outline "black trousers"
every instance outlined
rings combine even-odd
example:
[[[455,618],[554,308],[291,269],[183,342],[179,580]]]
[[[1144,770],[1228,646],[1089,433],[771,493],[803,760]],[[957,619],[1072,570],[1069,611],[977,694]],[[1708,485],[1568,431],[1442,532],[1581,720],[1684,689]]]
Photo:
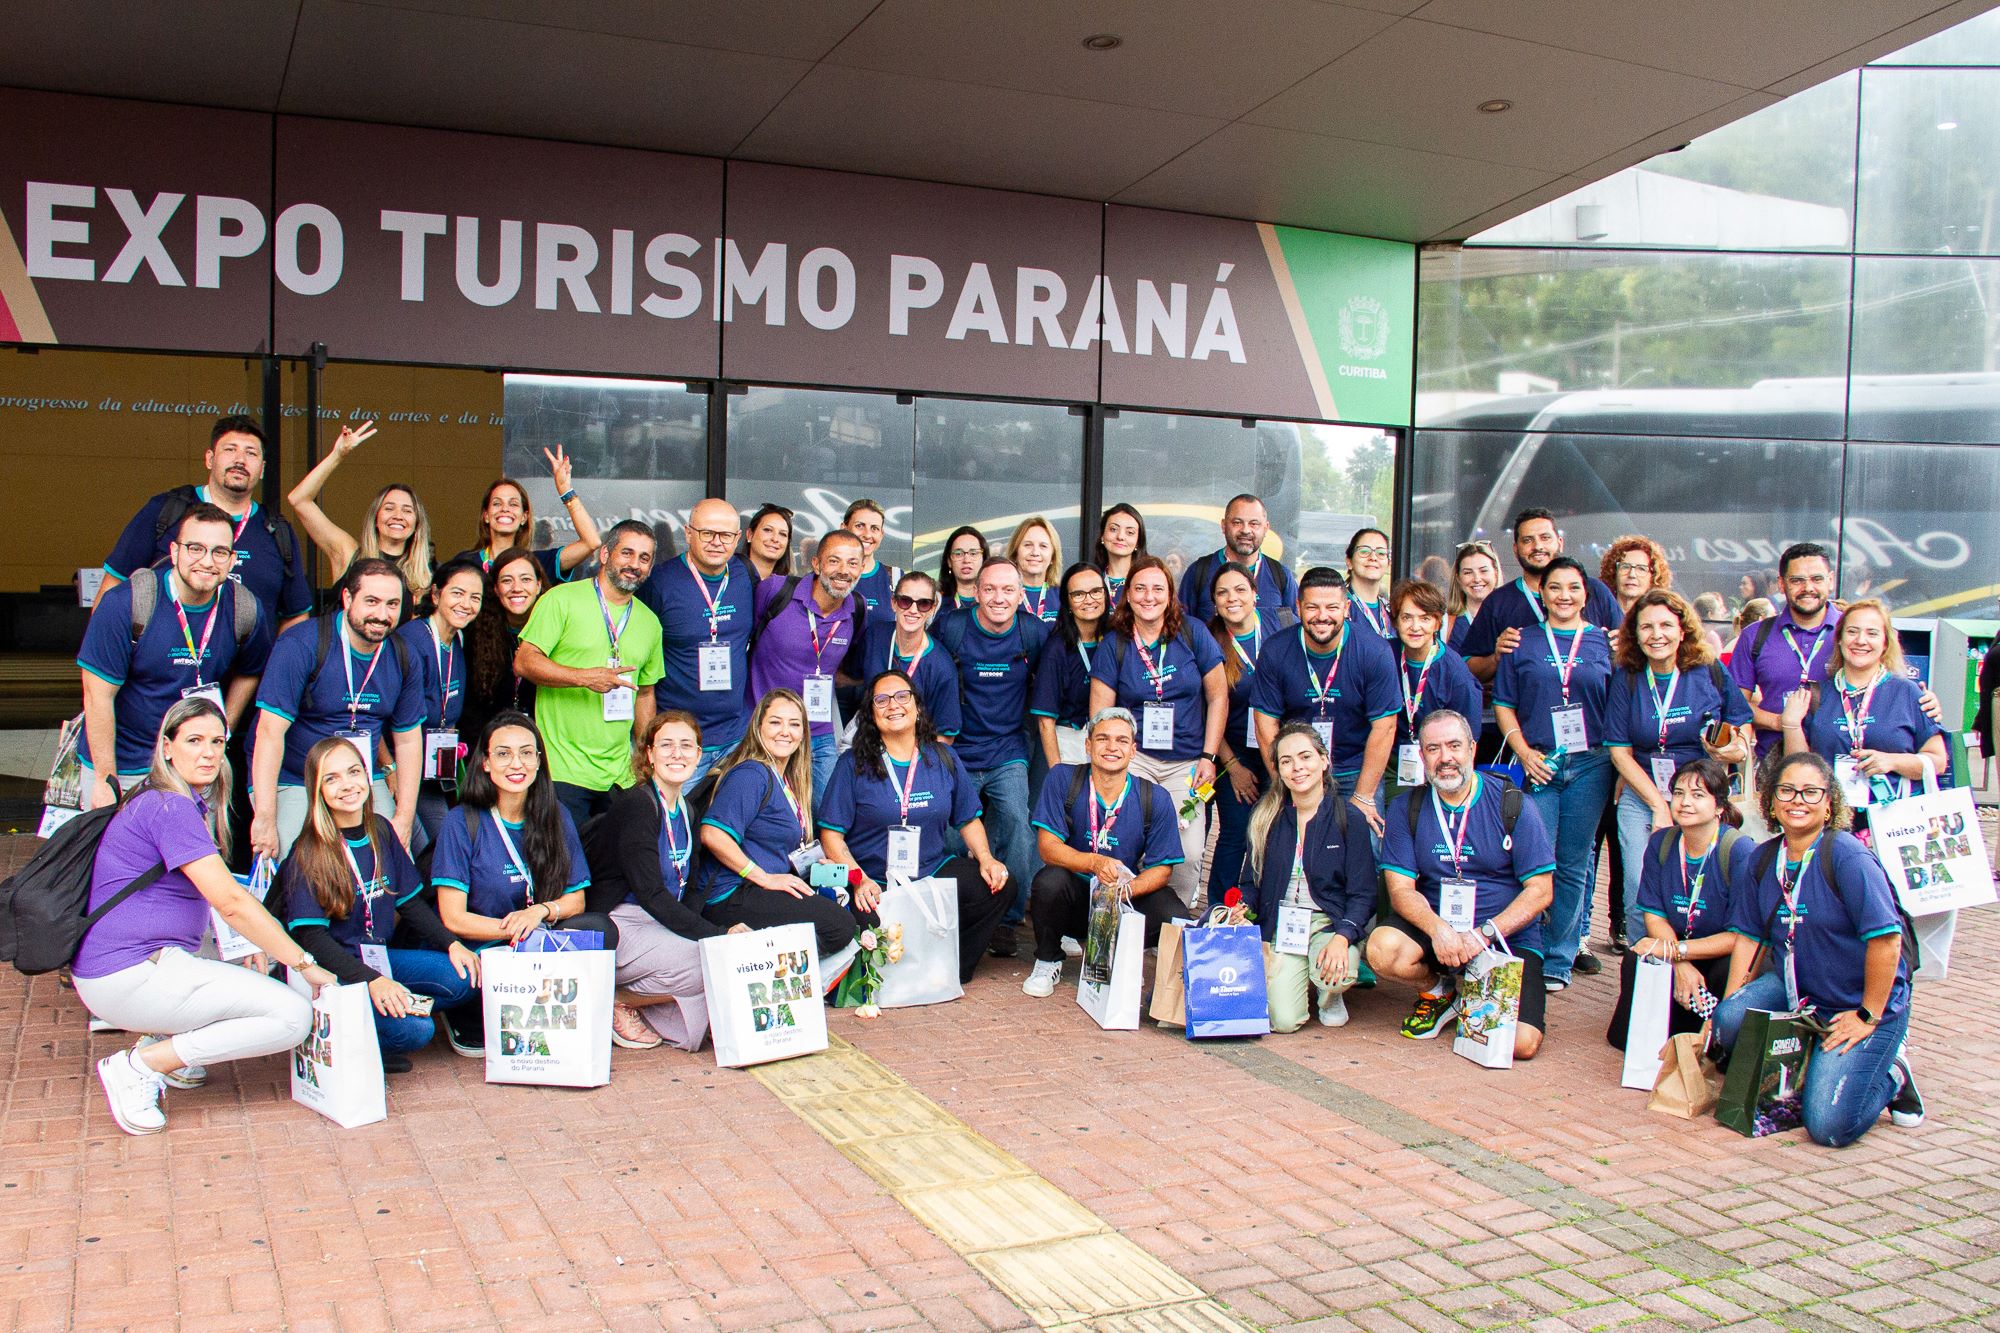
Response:
[[[1625,872],[1623,851],[1617,828],[1618,799],[1608,801],[1599,823],[1594,848],[1601,846],[1608,866],[1608,913],[1609,933],[1615,939],[1623,936],[1626,913]],[[1588,939],[1588,923],[1583,936]]]
[[[725,900],[707,905],[703,913],[708,920],[725,928],[743,923],[753,930],[800,922],[814,927],[819,957],[823,962],[851,944],[858,930],[849,910],[817,892],[802,898],[780,891],[760,888],[744,882]]]
[[[953,856],[938,870],[937,876],[955,881],[959,918],[960,981],[964,983],[971,981],[979,961],[983,958],[1003,912],[1013,895],[1007,885],[998,893],[992,892],[980,874],[976,862],[967,857]],[[863,928],[879,925],[878,913],[864,913],[857,908],[852,910],[855,919]]]
[[[454,1032],[476,1045],[483,1041],[483,1004],[486,993],[483,987],[475,993],[478,999],[444,1012]],[[557,930],[583,930],[600,932],[603,937],[603,948],[615,951],[619,937],[618,928],[607,914],[584,912],[565,919],[550,928]],[[477,954],[483,948],[510,948],[506,941],[495,942],[460,938],[460,943]],[[398,947],[431,948],[430,944],[418,942]],[[403,934],[403,927],[398,925],[398,934]]]
[[[1079,874],[1044,864],[1032,882],[1032,915],[1035,933],[1035,958],[1039,963],[1062,960],[1061,940],[1066,935],[1081,941],[1088,927],[1091,882]],[[1189,908],[1166,884],[1151,893],[1133,898],[1133,907],[1146,917],[1145,947],[1157,947],[1161,927],[1167,920],[1189,917]]]
[[[1626,1048],[1635,975],[1639,958],[1629,953],[1621,959],[1620,990],[1606,1034],[1608,1044],[1621,1051]],[[1730,956],[1726,954],[1718,958],[1693,961],[1703,974],[1708,988],[1718,1000],[1722,998],[1729,974]],[[1676,1000],[1670,1005],[1669,1036],[1699,1031],[1704,1020]]]

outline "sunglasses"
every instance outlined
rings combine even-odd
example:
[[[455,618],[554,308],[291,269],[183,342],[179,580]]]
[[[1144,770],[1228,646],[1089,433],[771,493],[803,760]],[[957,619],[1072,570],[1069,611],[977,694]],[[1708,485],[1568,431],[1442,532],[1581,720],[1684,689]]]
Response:
[[[937,605],[936,597],[916,598],[901,594],[894,594],[891,600],[894,607],[899,610],[914,610],[929,612]]]

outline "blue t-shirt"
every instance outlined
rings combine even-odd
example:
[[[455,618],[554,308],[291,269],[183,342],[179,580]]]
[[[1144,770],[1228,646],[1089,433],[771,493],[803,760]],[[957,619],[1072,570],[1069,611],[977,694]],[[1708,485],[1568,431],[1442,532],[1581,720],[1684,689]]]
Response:
[[[1053,718],[1059,725],[1081,729],[1088,721],[1088,697],[1091,678],[1091,660],[1100,645],[1095,641],[1073,645],[1051,632],[1040,656],[1031,690],[1030,711],[1033,716]]]
[[[496,919],[526,907],[530,896],[527,870],[510,855],[491,811],[474,811],[475,833],[468,833],[465,805],[450,811],[441,824],[432,855],[431,886],[465,891],[469,911]],[[555,811],[571,863],[563,893],[582,893],[591,882],[588,862],[568,811],[558,807]],[[505,823],[509,835],[524,858],[522,825]]]
[[[420,674],[424,708],[422,726],[455,728],[462,713],[467,665],[463,635],[455,633],[441,645],[434,636],[429,618],[411,621],[395,631],[405,642],[414,673]]]
[[[1391,648],[1400,666],[1399,707],[1397,715],[1397,739],[1399,743],[1415,743],[1415,731],[1431,713],[1445,709],[1457,712],[1468,720],[1476,736],[1479,729],[1483,703],[1481,686],[1461,656],[1449,648],[1435,649],[1427,671],[1423,661],[1411,662],[1399,641]],[[1410,707],[1415,704],[1415,727],[1410,720]]]
[[[1463,646],[1468,638],[1473,616],[1462,613],[1449,618],[1448,633],[1444,636],[1447,646],[1463,658],[1465,655]]]
[[[1207,622],[1214,614],[1211,586],[1217,570],[1233,559],[1226,549],[1218,550],[1191,562],[1182,577],[1179,589],[1179,602],[1183,615],[1191,621]],[[1261,557],[1253,570],[1257,610],[1268,620],[1274,620],[1280,612],[1291,608],[1295,600],[1297,583],[1289,570],[1274,558]]]
[[[1143,647],[1152,660],[1150,672],[1135,638],[1110,633],[1093,656],[1092,678],[1113,688],[1116,705],[1130,710],[1139,724],[1140,749],[1151,758],[1168,762],[1192,761],[1204,751],[1206,721],[1204,679],[1208,671],[1221,668],[1221,656],[1213,636],[1204,625],[1187,623],[1184,634]],[[1144,707],[1157,701],[1173,707],[1173,745],[1164,751],[1145,747]]]
[[[1237,678],[1228,693],[1228,710],[1224,733],[1225,740],[1239,756],[1257,756],[1259,752],[1254,727],[1254,711],[1251,706],[1256,674],[1256,664],[1264,642],[1272,633],[1265,627],[1269,622],[1262,617],[1250,634],[1225,636],[1217,641],[1218,654],[1223,657],[1226,677],[1228,658],[1234,657],[1239,668]]]
[[[279,869],[277,881],[286,929],[312,925],[326,927],[336,941],[358,959],[361,945],[388,945],[396,924],[396,908],[412,899],[423,886],[416,868],[386,819],[376,816],[376,840],[385,851],[379,870],[367,836],[349,836],[345,840],[365,888],[357,888],[347,915],[333,920],[317,900],[294,855],[288,855]]]
[[[685,800],[678,800],[672,809],[666,809],[656,786],[653,790],[656,807],[662,809],[663,816],[656,842],[663,888],[678,901],[684,899],[697,829],[691,823],[689,810]],[[628,892],[622,901],[627,904],[639,905],[638,895]]]
[[[1307,647],[1303,625],[1265,640],[1251,702],[1256,712],[1279,719],[1279,723],[1331,721],[1333,734],[1331,750],[1334,774],[1344,777],[1358,773],[1371,726],[1377,720],[1394,716],[1401,704],[1395,655],[1383,641],[1365,630],[1357,631],[1350,621],[1344,625],[1332,651],[1323,656]]]
[[[949,857],[945,844],[946,834],[981,816],[979,792],[960,764],[953,761],[942,747],[921,748],[913,765],[902,765],[884,753],[885,776],[861,774],[852,748],[840,756],[823,798],[816,802],[815,818],[818,827],[842,834],[853,857],[865,874],[879,883],[885,882],[888,829],[904,823],[898,787],[907,789],[909,797],[907,824],[919,830],[918,859],[922,876],[934,875]]]
[[[1748,835],[1738,837],[1725,865],[1721,848],[1728,830],[1724,825],[1717,840],[1701,858],[1685,857],[1678,827],[1652,832],[1645,850],[1638,891],[1638,904],[1644,913],[1664,918],[1680,940],[1703,938],[1730,929],[1735,886],[1748,875],[1758,842]]]
[[[1766,871],[1759,877],[1754,860],[1733,887],[1730,930],[1771,946],[1773,973],[1783,975],[1785,954],[1796,951],[1795,974],[1801,1003],[1814,1005],[1824,1014],[1855,1009],[1865,995],[1865,963],[1868,940],[1901,932],[1902,924],[1892,887],[1874,854],[1850,832],[1828,832],[1820,839],[1801,878],[1793,870],[1781,835]],[[1883,1019],[1900,1014],[1910,1001],[1908,950],[1901,955]],[[1785,909],[1778,875],[1782,867],[1798,888],[1797,917]],[[1840,891],[1828,880],[1829,858]]]
[[[773,771],[764,763],[744,762],[732,768],[717,782],[702,824],[720,829],[734,839],[747,857],[763,870],[774,875],[794,873],[789,856],[806,841],[800,813],[787,796],[787,790]],[[726,899],[745,883],[741,876],[724,868],[713,856],[702,858],[697,878],[710,904]]]
[[[656,614],[662,628],[664,676],[653,688],[658,709],[681,709],[696,717],[704,749],[732,748],[743,736],[754,703],[744,695],[749,676],[748,645],[754,621],[752,607],[758,580],[745,561],[731,557],[722,575],[713,579],[698,574],[685,556],[656,567],[635,596]],[[731,690],[701,690],[698,652],[711,641],[728,647]],[[713,605],[714,637],[710,634],[711,601]]]
[[[1060,589],[1054,585],[1024,585],[1022,609],[1046,625],[1052,626],[1059,620],[1061,603]]]
[[[1525,641],[1529,631],[1545,622],[1539,594],[1528,592],[1519,578],[1502,584],[1487,597],[1462,640],[1451,644],[1467,659],[1493,655],[1499,633],[1508,628],[1521,629]],[[1608,585],[1593,577],[1587,577],[1583,620],[1608,631],[1620,627],[1623,619],[1616,597]]]
[[[932,636],[918,659],[913,675],[914,688],[939,736],[957,736],[962,726],[958,669],[949,652]],[[894,649],[895,623],[888,616],[868,622],[861,647],[849,659],[849,669],[865,683],[881,670],[894,669],[912,674],[911,661]],[[872,708],[872,700],[863,699],[859,707]]]
[[[119,688],[114,703],[117,773],[140,776],[149,771],[161,721],[185,690],[199,683],[216,683],[232,676],[261,674],[272,647],[271,624],[260,608],[253,633],[240,647],[234,639],[234,599],[241,589],[226,581],[206,606],[185,609],[193,652],[182,632],[166,571],[146,570],[140,576],[158,580],[159,590],[151,619],[135,645],[131,636],[131,585],[107,585],[100,594],[100,603],[90,620],[76,661],[81,669]],[[84,762],[91,763],[87,736],[79,736],[79,753]],[[198,672],[193,661],[198,652],[202,660]]]
[[[1412,878],[1434,913],[1439,909],[1441,881],[1462,876],[1475,882],[1475,925],[1494,918],[1511,904],[1531,877],[1554,871],[1554,846],[1531,801],[1524,799],[1510,840],[1506,834],[1503,816],[1503,788],[1476,773],[1472,809],[1459,843],[1460,859],[1455,870],[1429,785],[1416,787],[1395,797],[1386,816],[1380,860],[1383,870]],[[1540,916],[1507,939],[1513,949],[1543,954]],[[1465,807],[1445,806],[1446,816],[1455,825]],[[1408,805],[1417,802],[1417,829],[1412,837]]]
[[[871,612],[887,605],[892,597],[895,585],[901,576],[902,570],[878,561],[873,564],[872,568],[860,576],[853,588],[853,593],[864,601]]]
[[[1366,629],[1396,650],[1401,646],[1394,625],[1386,594],[1374,603],[1367,602],[1356,595],[1350,595],[1346,620]]]
[[[312,612],[313,598],[308,558],[293,535],[294,559],[288,575],[276,537],[267,527],[262,509],[254,501],[233,542],[238,556],[229,578],[247,588],[257,599],[266,620],[275,628],[283,620]],[[135,571],[165,559],[175,531],[155,535],[158,517],[171,491],[151,497],[127,524],[103,566],[109,574],[129,581]],[[194,487],[197,498],[206,501],[206,485]]]
[[[385,728],[396,733],[421,728],[426,709],[419,654],[410,654],[411,678],[404,680],[394,646],[386,640],[366,657],[354,651],[347,640],[344,615],[336,610],[328,658],[307,696],[307,685],[317,664],[319,624],[311,619],[283,633],[270,653],[257,698],[258,707],[290,721],[280,773],[280,785],[302,784],[304,758],[316,742],[351,729],[371,736],[371,755]],[[351,667],[353,687],[350,693],[343,655]]]
[[[1704,755],[1700,736],[1710,722],[1718,719],[1742,726],[1751,722],[1749,703],[1719,667],[1698,666],[1664,678],[1649,670],[1636,673],[1619,669],[1610,682],[1602,741],[1609,746],[1630,748],[1643,769],[1651,759],[1664,753],[1676,766]],[[1660,741],[1662,718],[1666,723],[1664,751]]]
[[[1612,664],[1609,635],[1588,622],[1578,631],[1547,630],[1540,626],[1524,630],[1517,650],[1501,657],[1494,681],[1494,704],[1514,708],[1526,743],[1546,753],[1552,751],[1555,743],[1553,712],[1560,707],[1582,705],[1589,747],[1601,747],[1605,741],[1605,715]],[[1567,661],[1574,650],[1575,659],[1565,691],[1556,655]]]
[[[530,551],[530,556],[540,572],[545,589],[573,580],[582,575],[595,573],[597,563],[595,555],[580,562],[577,566],[564,573],[560,566],[561,547],[550,547]],[[469,548],[454,555],[453,560],[469,560],[477,563],[483,572],[490,573],[494,553],[490,555],[484,548]]]
[[[1159,866],[1180,864],[1184,859],[1176,808],[1168,792],[1142,778],[1128,774],[1123,795],[1108,805],[1098,796],[1087,765],[1058,764],[1046,775],[1031,823],[1080,853],[1110,855],[1136,873]],[[1096,805],[1100,846],[1091,845],[1091,806]],[[1075,801],[1067,799],[1077,772],[1085,774]],[[1150,818],[1146,818],[1145,787],[1152,787]]]
[[[1863,713],[1864,691],[1850,692],[1843,687],[1841,675],[1833,675],[1818,685],[1819,700],[1808,713],[1804,729],[1809,749],[1831,762],[1850,753],[1857,745],[1894,754],[1916,754],[1931,737],[1942,734],[1941,728],[1921,711],[1921,688],[1912,680],[1884,672]],[[1910,780],[1898,776],[1888,779],[1900,796],[1911,791]],[[1852,724],[1846,712],[1850,707],[1857,713]]]
[[[1027,761],[1025,730],[1032,673],[1047,637],[1047,627],[1032,616],[1017,611],[1007,629],[996,636],[984,627],[975,608],[953,612],[934,627],[933,634],[955,661],[959,683],[961,722],[954,748],[967,767],[978,772]]]

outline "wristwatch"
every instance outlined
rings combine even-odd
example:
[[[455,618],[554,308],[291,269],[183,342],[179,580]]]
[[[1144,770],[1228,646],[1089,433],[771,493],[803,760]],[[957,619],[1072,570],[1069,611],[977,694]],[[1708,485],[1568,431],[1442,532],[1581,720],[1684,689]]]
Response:
[[[1855,1012],[1856,1016],[1865,1024],[1872,1026],[1879,1025],[1879,1017],[1871,1011],[1864,1005],[1857,1005]]]
[[[299,972],[316,967],[317,963],[315,957],[309,952],[302,952],[299,960],[288,966],[290,971]]]
[[[1201,760],[1207,760],[1213,765],[1219,765],[1220,761],[1218,755],[1208,752],[1202,752],[1197,758]]]
[[[1477,933],[1490,944],[1497,943],[1499,938],[1499,932],[1495,922],[1490,919],[1479,926]]]

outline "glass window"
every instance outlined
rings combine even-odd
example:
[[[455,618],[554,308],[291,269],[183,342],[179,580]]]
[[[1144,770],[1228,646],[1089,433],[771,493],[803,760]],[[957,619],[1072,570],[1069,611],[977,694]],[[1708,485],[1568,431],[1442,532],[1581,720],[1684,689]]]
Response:
[[[1878,65],[2000,66],[2000,9],[1982,14],[1873,62]]]
[[[1421,264],[1418,421],[1433,426],[1472,426],[1500,400],[1553,394],[1535,410],[1559,411],[1568,428],[1603,433],[1840,438],[1843,428],[1842,382],[1846,373],[1850,262],[1841,257],[1471,249],[1426,253]]]
[[[1266,546],[1297,571],[1319,563],[1339,564],[1349,536],[1363,526],[1392,527],[1396,433],[1367,427],[1209,417],[1125,411],[1105,422],[1104,503],[1133,503],[1146,518],[1149,551],[1165,560],[1175,572],[1220,546],[1220,520],[1228,498],[1243,491],[1261,496],[1265,504],[1274,540]]]
[[[2000,158],[2000,70],[1870,70],[1864,76],[1857,248],[1865,252],[1939,254],[2000,253],[1994,216],[2000,179],[1993,166]]]
[[[753,387],[727,396],[727,497],[747,516],[765,502],[793,509],[796,551],[809,556],[820,536],[839,527],[848,503],[867,496],[886,509],[885,535],[877,560],[907,567],[911,555],[915,413],[912,404],[898,403],[894,395],[833,390]]]
[[[1495,540],[1509,576],[1517,572],[1510,550],[1512,515],[1525,506],[1546,507],[1558,515],[1567,551],[1593,571],[1615,537],[1636,532],[1652,536],[1667,549],[1677,588],[1690,597],[1715,590],[1736,606],[1741,576],[1775,566],[1778,553],[1792,541],[1835,537],[1841,497],[1840,443],[1573,434],[1421,431],[1417,437],[1412,471],[1417,557],[1435,554],[1449,558],[1456,543],[1474,534]],[[1460,523],[1456,529],[1444,526],[1446,514]]]
[[[1918,258],[1864,258],[1857,260],[1853,376],[1851,391],[1851,436],[1858,439],[1981,442],[2000,440],[2000,259]]]
[[[916,403],[916,490],[911,565],[937,572],[945,537],[965,522],[977,525],[996,553],[1002,552],[1020,521],[1037,514],[1049,519],[1057,531],[1063,563],[1077,559],[1085,417],[1057,405],[926,398]]]
[[[1958,614],[1987,618],[1991,613],[1994,577],[1991,544],[1995,513],[2000,513],[2000,448],[1896,444],[1859,444],[1848,447],[1841,587],[1843,597],[1882,596],[1901,614]]]

